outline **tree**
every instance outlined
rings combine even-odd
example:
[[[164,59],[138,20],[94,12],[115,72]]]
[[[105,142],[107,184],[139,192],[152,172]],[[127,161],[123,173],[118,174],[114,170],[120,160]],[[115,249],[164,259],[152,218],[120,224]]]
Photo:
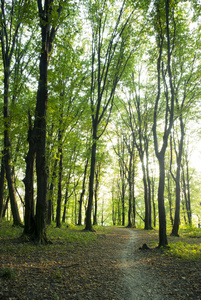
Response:
[[[166,217],[164,201],[165,172],[165,153],[167,148],[168,140],[173,123],[174,113],[174,106],[175,96],[173,80],[172,75],[171,65],[172,57],[172,47],[175,46],[170,44],[173,42],[173,44],[175,40],[174,21],[173,24],[173,28],[171,28],[170,21],[170,17],[173,17],[174,10],[170,11],[170,5],[171,1],[167,0],[160,3],[162,4],[157,3],[155,8],[156,12],[155,20],[157,36],[158,59],[157,60],[157,77],[158,81],[157,88],[157,92],[154,109],[153,130],[154,144],[156,156],[158,160],[159,164],[159,175],[158,198],[159,222],[159,247],[168,245],[166,230]],[[157,133],[157,124],[160,106],[160,101],[164,101],[161,90],[161,79],[162,79],[164,88],[165,102],[164,114],[165,118],[164,123],[164,127],[162,145],[159,151],[159,143]],[[165,63],[164,59],[166,58],[166,70],[165,67]],[[166,52],[163,54],[164,50]]]
[[[11,205],[12,212],[13,216],[14,225],[22,225],[18,209],[14,185],[13,182],[13,174],[11,168],[11,142],[10,138],[11,122],[10,109],[9,111],[10,101],[10,83],[11,73],[16,70],[16,66],[20,66],[18,65],[19,60],[14,61],[14,56],[15,48],[18,44],[17,41],[20,35],[22,36],[22,32],[21,28],[23,23],[26,10],[29,11],[29,7],[30,1],[17,1],[10,3],[12,4],[7,3],[3,0],[1,0],[1,9],[0,18],[1,26],[0,37],[2,54],[4,73],[4,107],[3,111],[4,117],[4,147],[2,159],[3,161],[3,165],[1,169],[1,178],[3,184],[4,173],[5,172],[9,190],[9,194]],[[19,53],[20,48],[16,50],[21,58],[23,54],[23,50]],[[15,92],[13,92],[13,101],[16,96]],[[3,189],[3,185],[1,183],[1,189]],[[15,84],[15,88],[17,87]],[[2,196],[2,190],[1,193]]]
[[[88,10],[89,12],[89,19],[91,24],[92,30],[91,79],[91,88],[90,99],[91,109],[92,131],[91,163],[90,167],[89,188],[89,195],[86,216],[86,225],[85,229],[92,231],[91,214],[93,203],[94,180],[96,157],[97,143],[104,132],[109,120],[113,104],[114,96],[117,85],[122,75],[128,60],[133,50],[129,51],[127,49],[129,38],[127,33],[128,27],[132,19],[133,11],[130,12],[129,15],[124,17],[124,12],[126,12],[126,1],[124,0],[117,15],[116,20],[108,27],[111,17],[110,12],[116,8],[112,6],[112,2],[106,3],[108,2],[104,0],[102,1],[89,2]]]
[[[25,187],[25,225],[24,234],[34,234],[34,240],[38,243],[46,243],[47,241],[45,225],[46,220],[47,194],[47,183],[46,160],[46,155],[45,151],[46,143],[46,116],[48,99],[47,76],[48,67],[53,44],[58,27],[58,22],[62,9],[63,1],[60,1],[58,5],[55,6],[54,0],[46,0],[44,1],[38,0],[38,10],[41,32],[41,47],[39,71],[40,75],[38,85],[37,99],[35,113],[35,119],[33,128],[29,125],[29,133],[28,137],[29,145],[29,150],[26,159],[26,173],[24,181]],[[30,214],[30,209],[34,202],[33,197],[33,176],[35,156],[36,158],[37,190],[37,194],[36,213],[34,223],[31,215]]]
[[[151,131],[149,127],[152,112],[149,106],[150,100],[147,95],[148,94],[147,90],[143,91],[143,85],[140,81],[141,75],[139,70],[138,78],[136,81],[134,72],[131,73],[130,78],[130,82],[127,81],[129,92],[129,96],[128,103],[125,101],[123,101],[124,107],[126,111],[127,116],[124,120],[124,122],[130,130],[132,136],[133,142],[138,152],[140,159],[142,167],[143,177],[144,191],[145,213],[145,229],[152,229],[151,210],[151,185],[149,175],[149,152],[148,152],[150,141],[150,135]],[[142,95],[144,91],[144,98]]]

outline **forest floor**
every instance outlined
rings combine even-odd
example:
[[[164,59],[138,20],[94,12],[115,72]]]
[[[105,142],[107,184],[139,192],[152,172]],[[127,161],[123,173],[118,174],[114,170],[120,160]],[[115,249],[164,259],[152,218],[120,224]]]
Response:
[[[95,233],[89,233],[72,228],[52,229],[49,235],[54,244],[45,246],[36,246],[30,243],[22,243],[20,239],[14,236],[9,227],[0,224],[0,299],[20,300],[29,299],[77,299],[81,300],[110,299],[135,299],[201,299],[201,279],[200,275],[201,265],[201,259],[187,256],[181,258],[182,248],[185,244],[184,255],[188,247],[195,252],[201,242],[200,238],[191,238],[187,235],[178,238],[174,237],[168,237],[168,242],[174,246],[166,252],[155,248],[158,241],[158,234],[157,230],[147,231],[136,229],[116,228],[100,229]],[[145,242],[151,250],[143,250],[139,249]],[[175,252],[180,246],[179,255]],[[64,231],[68,232],[67,237]]]

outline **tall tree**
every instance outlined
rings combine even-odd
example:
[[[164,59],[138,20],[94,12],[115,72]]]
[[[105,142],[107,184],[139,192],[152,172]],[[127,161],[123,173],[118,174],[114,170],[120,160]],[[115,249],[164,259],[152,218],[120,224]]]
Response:
[[[53,44],[58,27],[58,22],[62,9],[63,1],[59,1],[59,5],[53,0],[46,0],[44,1],[38,0],[38,11],[40,23],[41,35],[41,47],[39,71],[39,77],[37,99],[35,113],[35,119],[33,128],[30,127],[28,139],[29,141],[29,150],[26,159],[26,173],[24,181],[25,185],[25,204],[27,208],[25,211],[25,226],[24,233],[29,234],[34,234],[35,241],[39,243],[46,243],[47,241],[45,224],[46,220],[47,192],[47,180],[45,146],[46,148],[46,116],[48,100],[48,89],[47,82],[48,67]],[[35,156],[36,158],[37,190],[37,197],[35,221],[33,225],[33,221],[31,217],[28,208],[32,206],[34,201],[33,198],[33,175]]]
[[[122,75],[132,51],[128,51],[127,47],[129,39],[128,31],[128,27],[131,22],[134,10],[129,13],[126,17],[126,1],[124,0],[122,4],[115,20],[111,19],[111,12],[115,9],[113,2],[103,0],[101,1],[89,2],[88,6],[89,18],[91,24],[92,32],[91,74],[91,91],[90,96],[92,128],[92,136],[91,159],[89,183],[89,195],[86,216],[86,225],[85,229],[92,231],[91,215],[93,204],[94,182],[95,168],[96,158],[97,142],[104,132],[109,120],[113,104],[114,96],[117,85]]]
[[[11,73],[16,70],[17,61],[13,62],[14,60],[14,53],[17,42],[18,37],[22,34],[21,28],[23,23],[24,18],[23,18],[26,11],[29,7],[30,1],[12,1],[12,3],[7,3],[3,0],[1,0],[1,5],[0,20],[1,24],[0,35],[1,47],[3,64],[4,80],[4,106],[3,110],[4,120],[4,138],[3,163],[4,165],[1,170],[2,182],[4,177],[4,169],[5,171],[8,186],[14,225],[21,225],[21,221],[18,209],[14,185],[13,182],[13,176],[11,168],[11,145],[10,132],[11,128],[10,103],[10,83]],[[13,96],[13,100],[16,95],[14,91]],[[3,188],[2,184],[0,188]]]
[[[174,94],[175,96],[171,65],[172,59],[172,50],[174,47],[175,38],[175,34],[174,27],[175,23],[173,21],[173,28],[170,28],[171,24],[170,20],[174,15],[174,9],[170,10],[171,0],[166,0],[161,2],[156,2],[156,8],[155,23],[157,35],[156,39],[157,39],[158,56],[157,63],[157,79],[158,77],[157,93],[154,110],[153,130],[154,144],[156,156],[158,160],[159,164],[159,175],[158,198],[159,222],[159,247],[168,245],[166,230],[166,216],[164,200],[165,172],[165,153],[167,148],[168,140],[173,123],[174,113]],[[159,150],[159,139],[157,133],[157,125],[161,101],[163,102],[165,99],[164,118],[165,116],[164,125],[163,137],[162,144]],[[165,98],[164,100],[163,95],[161,89],[161,80],[163,84]]]

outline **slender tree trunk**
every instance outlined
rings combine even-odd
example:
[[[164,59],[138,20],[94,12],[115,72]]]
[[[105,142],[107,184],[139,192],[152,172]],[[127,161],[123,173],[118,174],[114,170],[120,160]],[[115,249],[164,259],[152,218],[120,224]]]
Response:
[[[3,62],[4,82],[4,104],[3,108],[4,126],[4,145],[3,156],[5,172],[8,186],[10,200],[12,213],[13,217],[13,224],[17,226],[22,225],[18,209],[13,180],[11,168],[11,155],[10,151],[11,146],[10,139],[10,129],[11,125],[10,125],[9,102],[9,89],[11,69],[11,63],[14,51],[16,44],[16,39],[18,35],[20,26],[21,24],[21,20],[16,20],[16,23],[13,22],[14,18],[13,14],[14,6],[14,2],[10,3],[11,7],[11,11],[9,13],[13,15],[9,17],[12,23],[7,22],[6,17],[7,12],[5,8],[5,2],[1,0],[1,8],[0,21],[2,26],[0,26],[0,36],[2,55]]]
[[[10,159],[10,145],[11,147],[9,133],[10,128],[10,124],[9,107],[8,109],[9,101],[9,96],[8,98],[9,90],[9,76],[8,71],[5,70],[4,73],[4,127],[5,125],[4,132],[4,150],[3,152],[5,169],[6,173],[6,177],[8,186],[11,205],[11,207],[13,218],[13,224],[17,226],[22,225],[19,213],[15,192],[12,175]]]
[[[6,210],[8,210],[9,196],[8,196],[6,200],[6,202],[3,208],[2,218],[5,218],[6,214]]]
[[[96,148],[97,144],[96,139],[96,133],[95,133],[92,147],[91,158],[90,176],[89,181],[89,196],[87,209],[86,214],[86,223],[85,230],[93,231],[91,219],[91,215],[93,204],[93,196],[94,178],[95,173],[96,155]]]
[[[60,228],[61,226],[61,211],[62,193],[62,180],[63,162],[62,144],[63,132],[63,127],[62,129],[63,123],[63,111],[60,116],[60,128],[58,136],[58,140],[59,148],[58,146],[59,162],[59,168],[58,185],[58,190],[57,205],[56,222],[56,227]]]
[[[182,175],[183,191],[185,202],[186,209],[187,213],[188,223],[190,225],[192,225],[192,217],[191,204],[190,187],[189,167],[188,164],[187,153],[185,156],[185,161],[182,165]],[[186,164],[186,179],[185,177],[185,173],[184,164]]]
[[[24,234],[29,235],[33,234],[34,232],[35,222],[34,211],[35,207],[34,198],[34,173],[35,153],[35,146],[31,137],[32,133],[32,129],[31,116],[29,111],[29,127],[28,136],[29,148],[30,150],[27,155],[25,160],[26,162],[26,170],[25,177],[23,180],[25,187],[25,206],[24,227]]]
[[[65,195],[64,207],[62,219],[62,222],[65,223],[66,217],[66,213],[67,209],[66,205],[67,207],[68,198],[69,200],[68,193],[68,186],[67,184]]]
[[[181,164],[183,148],[184,134],[184,126],[182,116],[180,116],[180,123],[181,135],[179,145],[179,149],[178,154],[176,151],[177,165],[176,178],[173,179],[175,179],[176,187],[176,192],[175,211],[175,215],[173,227],[171,235],[178,236],[179,236],[178,231],[179,231],[180,217],[180,204],[181,198],[180,200],[181,191],[180,193],[181,187],[180,187],[181,169]]]
[[[60,228],[61,226],[61,210],[62,194],[62,177],[63,161],[62,148],[60,148],[59,151],[60,155],[59,166],[59,174],[58,179],[59,177],[58,186],[58,190],[57,205],[56,222],[56,227]]]
[[[98,221],[97,223],[97,217],[98,201],[98,195],[99,185],[99,181],[101,168],[101,164],[100,161],[97,165],[97,167],[95,173],[95,181],[94,198],[94,212],[93,221],[93,225],[97,225]]]
[[[78,225],[82,225],[82,206],[84,198],[85,190],[85,186],[86,178],[87,170],[89,159],[87,159],[85,164],[84,177],[83,176],[82,191],[80,196],[79,205],[79,210]]]
[[[164,195],[165,177],[165,171],[164,160],[164,156],[162,155],[159,159],[158,157],[160,173],[159,178],[158,196],[158,200],[159,218],[159,247],[164,246],[165,246],[169,243],[167,242],[166,225],[166,215],[164,201]]]
[[[3,159],[3,155],[1,161],[1,166],[0,181],[0,221],[1,223],[3,211],[3,207],[4,193],[4,185],[5,175],[5,171]]]
[[[152,199],[153,215],[153,226],[156,227],[156,212],[155,197],[155,189],[154,184],[155,186],[155,180],[153,176],[151,182],[152,190],[151,195]]]
[[[130,228],[132,227],[131,215],[132,211],[132,164],[133,158],[133,154],[131,151],[130,155],[129,164],[128,176],[129,192],[129,201],[128,218],[128,223],[127,227]]]
[[[152,217],[151,200],[151,182],[149,174],[149,161],[148,144],[148,138],[146,142],[147,145],[145,150],[146,154],[146,172],[147,188],[147,195],[148,211],[149,211],[148,218],[148,225],[149,229],[153,229],[152,224]]]
[[[57,169],[58,160],[59,159],[55,158],[53,169],[53,171],[50,185],[48,193],[48,205],[47,220],[47,224],[51,224],[53,212],[53,206],[52,202],[53,196],[54,187],[55,183],[55,180],[57,176],[56,168]]]
[[[145,210],[145,225],[144,229],[147,230],[149,230],[149,213],[148,198],[147,188],[146,173],[145,169],[144,162],[142,163],[143,177],[144,190],[144,194]]]
[[[134,156],[132,170],[132,197],[133,201],[132,205],[133,217],[133,227],[136,228],[136,207],[135,192],[135,156],[136,158],[135,153],[134,151]]]
[[[169,208],[170,218],[171,224],[173,227],[174,219],[173,221],[172,210],[172,194],[170,180],[170,176],[168,173],[168,179],[167,177],[168,183],[168,196]]]
[[[122,185],[121,198],[122,214],[122,226],[125,226],[125,180],[126,179],[122,178]]]

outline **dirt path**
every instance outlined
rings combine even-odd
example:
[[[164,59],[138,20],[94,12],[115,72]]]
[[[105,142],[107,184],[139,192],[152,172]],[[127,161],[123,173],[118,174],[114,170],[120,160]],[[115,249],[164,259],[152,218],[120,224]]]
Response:
[[[22,243],[18,239],[6,238],[1,239],[1,226],[0,228],[0,300],[34,300],[63,300],[67,299],[78,300],[135,300],[146,299],[161,300],[186,299],[190,300],[201,299],[201,281],[200,277],[201,261],[185,261],[179,258],[164,255],[160,250],[153,248],[157,244],[158,236],[157,231],[147,231],[135,229],[117,228],[111,228],[102,233],[94,234],[94,240],[89,241],[89,233],[83,232],[71,231],[71,240],[65,237],[55,238],[52,245],[42,246],[37,246],[27,243]],[[145,242],[153,250],[138,250]],[[79,235],[79,239],[72,239],[73,235]],[[186,239],[182,239],[188,242],[193,242]],[[65,233],[65,227],[62,232]]]
[[[120,229],[121,240],[124,240],[124,247],[121,252],[119,267],[123,274],[123,283],[126,289],[127,295],[121,299],[130,300],[146,299],[161,300],[169,299],[168,300],[186,299],[190,300],[201,299],[201,280],[200,276],[201,260],[185,259],[169,255],[165,255],[161,249],[154,248],[158,242],[158,235],[157,231],[147,231],[135,229]],[[194,239],[185,236],[179,237],[172,237],[168,236],[169,243],[177,243],[181,242],[186,243],[186,247],[191,244],[196,244],[200,245],[200,238]],[[152,250],[138,250],[145,242]],[[125,242],[125,238],[127,238],[127,242]]]
[[[118,229],[123,230],[125,235],[125,231],[128,237],[128,241],[126,247],[122,251],[119,266],[122,271],[124,275],[123,281],[125,286],[128,291],[126,298],[128,300],[149,299],[158,300],[169,299],[171,298],[164,295],[160,295],[160,287],[156,280],[148,274],[143,265],[143,263],[140,259],[137,249],[139,248],[139,244],[140,242],[136,232],[131,229]]]

